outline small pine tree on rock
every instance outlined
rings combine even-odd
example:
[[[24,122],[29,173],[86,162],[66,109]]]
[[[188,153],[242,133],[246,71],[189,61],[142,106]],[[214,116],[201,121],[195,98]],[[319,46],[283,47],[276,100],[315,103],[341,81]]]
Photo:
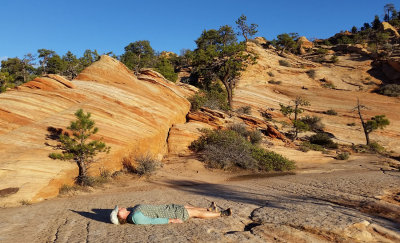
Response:
[[[89,137],[97,133],[99,128],[95,127],[94,128],[95,122],[90,119],[92,113],[84,113],[82,109],[79,109],[75,114],[77,120],[71,122],[69,127],[66,128],[72,131],[72,136],[65,134],[60,134],[59,139],[60,143],[57,147],[62,150],[62,153],[50,153],[49,158],[56,159],[74,161],[77,163],[79,170],[79,174],[76,180],[77,184],[82,185],[89,185],[90,178],[88,175],[88,169],[94,161],[94,157],[101,152],[109,153],[110,149],[105,143],[100,140],[96,140],[88,141]]]

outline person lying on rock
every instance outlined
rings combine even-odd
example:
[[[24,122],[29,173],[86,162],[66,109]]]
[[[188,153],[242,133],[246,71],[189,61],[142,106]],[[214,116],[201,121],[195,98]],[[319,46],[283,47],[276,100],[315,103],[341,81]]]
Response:
[[[190,206],[186,206],[174,204],[162,205],[151,205],[141,204],[137,205],[130,211],[125,208],[120,208],[116,206],[110,215],[110,219],[112,223],[118,225],[127,223],[127,222],[135,224],[159,224],[178,223],[182,223],[190,218],[199,218],[203,219],[214,218],[225,216],[231,216],[232,212],[230,208],[222,211],[219,211],[215,203],[216,202],[212,202],[209,208],[201,208]]]

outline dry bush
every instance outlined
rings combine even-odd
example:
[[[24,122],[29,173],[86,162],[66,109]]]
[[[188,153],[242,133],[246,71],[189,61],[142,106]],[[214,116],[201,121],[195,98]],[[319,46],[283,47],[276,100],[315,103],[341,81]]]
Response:
[[[323,112],[324,114],[331,115],[338,115],[338,114],[335,110],[331,109],[328,110]]]
[[[335,159],[340,160],[348,160],[350,156],[351,155],[347,152],[342,152],[344,153],[339,153],[335,158]]]
[[[162,167],[162,163],[151,156],[149,155],[143,155],[141,156],[136,158],[135,160],[136,160],[138,164],[136,168],[135,169],[136,173],[141,176],[149,176],[155,172],[155,171],[161,167]]]
[[[129,173],[135,173],[136,169],[135,171],[134,161],[132,157],[130,156],[128,157],[124,157],[122,160],[122,164],[123,170],[124,170]]]
[[[309,70],[305,73],[312,79],[314,79],[316,75],[316,71],[313,69]]]
[[[291,64],[286,60],[279,60],[279,64],[282,66],[289,67],[291,67]]]
[[[283,83],[281,81],[269,80],[268,83],[270,84],[279,85]]]
[[[236,111],[237,113],[242,114],[250,115],[251,113],[251,106],[243,106],[239,107]]]

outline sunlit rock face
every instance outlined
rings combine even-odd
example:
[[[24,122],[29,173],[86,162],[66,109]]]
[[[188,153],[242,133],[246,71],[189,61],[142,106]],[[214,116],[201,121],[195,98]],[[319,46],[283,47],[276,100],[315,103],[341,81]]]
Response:
[[[10,191],[8,195],[0,198],[0,206],[7,206],[14,205],[22,200],[37,201],[56,196],[61,185],[67,183],[71,183],[78,174],[76,163],[65,161],[53,160],[48,157],[49,153],[54,152],[52,145],[58,144],[49,137],[49,129],[66,129],[74,118],[74,113],[81,108],[86,112],[90,112],[100,131],[93,137],[97,139],[102,138],[105,143],[111,147],[111,152],[107,154],[100,154],[97,162],[91,168],[91,174],[99,173],[99,167],[114,170],[120,169],[122,157],[147,153],[159,159],[168,152],[167,141],[168,132],[173,124],[185,123],[190,104],[185,97],[194,92],[182,86],[178,86],[166,80],[155,73],[148,71],[138,78],[120,62],[108,56],[102,56],[99,61],[94,63],[77,76],[76,80],[70,81],[56,75],[49,75],[35,79],[13,90],[0,94],[0,190]]]

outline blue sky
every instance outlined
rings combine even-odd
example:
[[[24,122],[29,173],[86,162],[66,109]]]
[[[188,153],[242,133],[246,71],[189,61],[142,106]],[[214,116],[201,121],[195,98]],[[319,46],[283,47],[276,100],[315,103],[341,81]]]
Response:
[[[342,30],[349,30],[354,25],[358,27],[362,26],[364,22],[371,22],[377,13],[382,20],[383,14],[383,6],[387,3],[394,3],[396,8],[400,8],[400,1],[370,0],[271,0],[205,0],[197,1],[185,0],[167,1],[145,0],[43,0],[0,0],[0,58],[22,56],[27,53],[34,53],[41,48],[51,49],[62,55],[69,50],[78,56],[82,55],[85,49],[97,49],[99,53],[112,51],[118,55],[122,54],[126,45],[137,40],[149,40],[152,47],[157,51],[172,51],[179,54],[181,49],[195,49],[194,40],[198,38],[204,29],[216,29],[223,25],[235,26],[235,20],[242,14],[246,15],[249,23],[255,23],[259,25],[257,36],[263,36],[270,40],[282,33],[296,32],[309,38],[327,38]]]

